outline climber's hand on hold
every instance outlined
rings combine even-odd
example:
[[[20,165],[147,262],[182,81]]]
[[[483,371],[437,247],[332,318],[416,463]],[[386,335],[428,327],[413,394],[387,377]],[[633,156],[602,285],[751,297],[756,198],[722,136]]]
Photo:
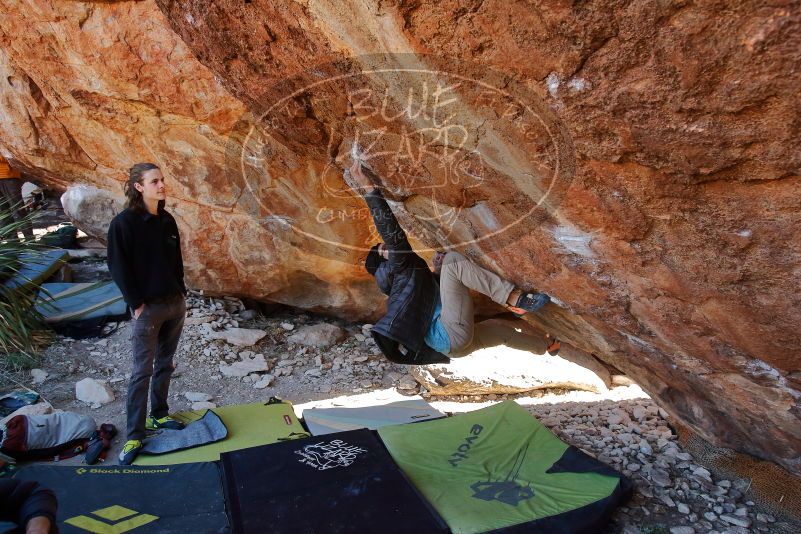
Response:
[[[365,169],[359,160],[354,160],[354,161],[350,168],[344,172],[346,173],[345,179],[349,186],[353,189],[362,194],[370,193],[375,188],[375,184],[369,175],[370,171]]]

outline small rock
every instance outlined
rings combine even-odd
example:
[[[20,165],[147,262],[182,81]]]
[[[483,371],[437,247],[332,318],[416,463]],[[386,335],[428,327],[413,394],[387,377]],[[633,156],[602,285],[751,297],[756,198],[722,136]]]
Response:
[[[399,380],[398,388],[402,390],[413,390],[417,388],[418,384],[416,380],[410,375],[405,375]]]
[[[274,376],[271,374],[263,374],[261,379],[253,384],[253,387],[257,389],[263,389],[271,385],[274,380]]]
[[[702,467],[699,467],[694,470],[693,469],[693,474],[707,479],[711,480],[711,473],[706,469]]]
[[[223,339],[228,343],[236,346],[243,347],[253,346],[268,334],[264,330],[256,329],[233,328],[229,328],[220,332],[210,332],[208,336],[212,339]]]
[[[661,501],[667,506],[671,508],[675,507],[676,505],[672,498],[669,495],[665,494],[661,494],[663,495],[659,495],[659,500]]]
[[[324,393],[330,393],[332,389],[332,388],[331,384],[323,384],[318,387],[319,392]]]
[[[635,472],[640,470],[641,466],[640,464],[636,463],[631,463],[626,466],[626,468],[631,472]]]
[[[206,401],[202,401],[200,402],[194,402],[192,405],[192,410],[196,410],[212,409],[217,407],[215,403]]]
[[[749,518],[732,515],[725,514],[720,516],[720,519],[728,523],[745,528],[749,528],[751,525],[751,521]]]
[[[677,508],[677,510],[681,513],[686,515],[690,513],[690,509],[688,505],[685,503],[678,503]]]
[[[623,420],[623,418],[619,415],[615,414],[608,416],[607,421],[609,425],[614,425],[621,424]]]
[[[93,408],[97,408],[115,401],[114,393],[105,381],[96,380],[91,378],[86,378],[76,383],[75,388],[76,398],[81,401],[90,404]]]
[[[319,324],[303,326],[291,335],[286,338],[288,342],[311,347],[324,348],[337,343],[346,337],[346,333],[343,329],[331,324],[325,323],[319,323]]]
[[[711,522],[713,522],[717,520],[717,516],[714,512],[708,511],[703,514],[703,517],[707,520]]]
[[[262,354],[259,354],[251,359],[245,359],[242,361],[235,362],[230,365],[223,363],[219,363],[219,370],[224,376],[231,377],[243,377],[255,372],[264,372],[269,370],[269,365]]]
[[[294,330],[295,326],[291,323],[286,322],[282,322],[280,325],[281,328],[287,331],[291,331]]]
[[[717,482],[717,486],[718,486],[722,488],[730,488],[732,485],[731,481],[724,479]]]
[[[212,400],[212,396],[206,393],[189,391],[183,394],[186,399],[191,402],[203,402]]]
[[[757,513],[756,517],[758,521],[760,521],[764,523],[774,523],[776,520],[773,516],[769,514]]]
[[[40,384],[44,382],[48,377],[49,373],[41,369],[36,368],[30,370],[32,382],[35,384]]]
[[[737,516],[742,517],[746,517],[748,516],[748,512],[747,508],[741,507],[736,510],[734,514]]]
[[[669,475],[667,471],[662,469],[656,468],[651,471],[651,480],[657,485],[663,487],[667,487],[673,485]]]
[[[652,446],[651,448],[650,444],[644,439],[640,441],[639,445],[639,449],[643,454],[650,455],[653,453]]]
[[[321,373],[320,369],[314,368],[305,371],[305,375],[306,375],[319,378],[320,376],[321,378]]]
[[[240,312],[239,311],[239,315],[240,319],[245,320],[245,321],[255,319],[258,313],[256,310],[245,310]]]
[[[671,527],[670,530],[670,534],[695,534],[695,531],[693,527],[689,526],[680,526],[676,527]]]

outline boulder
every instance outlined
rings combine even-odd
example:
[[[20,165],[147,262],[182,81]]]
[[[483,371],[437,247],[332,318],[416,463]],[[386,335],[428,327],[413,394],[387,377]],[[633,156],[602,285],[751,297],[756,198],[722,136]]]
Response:
[[[216,408],[217,406],[215,403],[206,401],[200,401],[192,403],[192,410],[198,411],[199,410],[206,410]]]
[[[258,329],[232,328],[228,328],[219,332],[209,331],[208,335],[210,339],[223,339],[228,343],[240,347],[246,347],[254,345],[267,335],[266,331]]]
[[[75,384],[75,393],[78,400],[89,404],[94,408],[111,403],[116,399],[112,390],[105,381],[98,380],[91,378],[85,378]]]
[[[287,342],[311,347],[324,348],[342,341],[347,335],[346,331],[339,327],[328,323],[320,323],[313,325],[309,325],[298,328],[295,332],[286,338]]]
[[[61,197],[61,203],[65,213],[72,223],[87,234],[105,243],[109,225],[114,216],[124,208],[124,197],[120,194],[114,194],[106,190],[90,185],[81,184],[70,186]]]

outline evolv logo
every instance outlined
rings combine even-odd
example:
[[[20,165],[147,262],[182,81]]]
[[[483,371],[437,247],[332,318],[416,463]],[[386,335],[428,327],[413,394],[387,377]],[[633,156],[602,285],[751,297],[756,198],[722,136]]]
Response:
[[[459,462],[468,458],[468,453],[474,443],[478,438],[483,429],[483,426],[476,424],[471,427],[469,435],[463,439],[464,441],[451,456],[448,462],[454,467],[458,467]]]

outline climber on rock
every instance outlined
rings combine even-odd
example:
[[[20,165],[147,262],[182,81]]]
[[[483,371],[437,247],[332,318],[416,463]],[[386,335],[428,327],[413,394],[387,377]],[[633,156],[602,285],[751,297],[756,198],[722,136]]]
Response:
[[[374,276],[381,291],[389,296],[386,313],[373,327],[371,332],[377,344],[387,358],[396,363],[420,365],[450,361],[447,355],[454,355],[469,346],[473,338],[474,328],[473,305],[469,290],[476,290],[518,315],[539,310],[551,299],[545,294],[523,291],[510,282],[479,266],[457,252],[436,253],[433,260],[434,272],[430,269],[426,261],[413,251],[404,232],[376,185],[380,180],[356,158],[346,174],[345,180],[364,197],[383,242],[371,248],[364,263],[367,271]],[[557,349],[558,341],[554,341],[548,348],[552,354]]]

